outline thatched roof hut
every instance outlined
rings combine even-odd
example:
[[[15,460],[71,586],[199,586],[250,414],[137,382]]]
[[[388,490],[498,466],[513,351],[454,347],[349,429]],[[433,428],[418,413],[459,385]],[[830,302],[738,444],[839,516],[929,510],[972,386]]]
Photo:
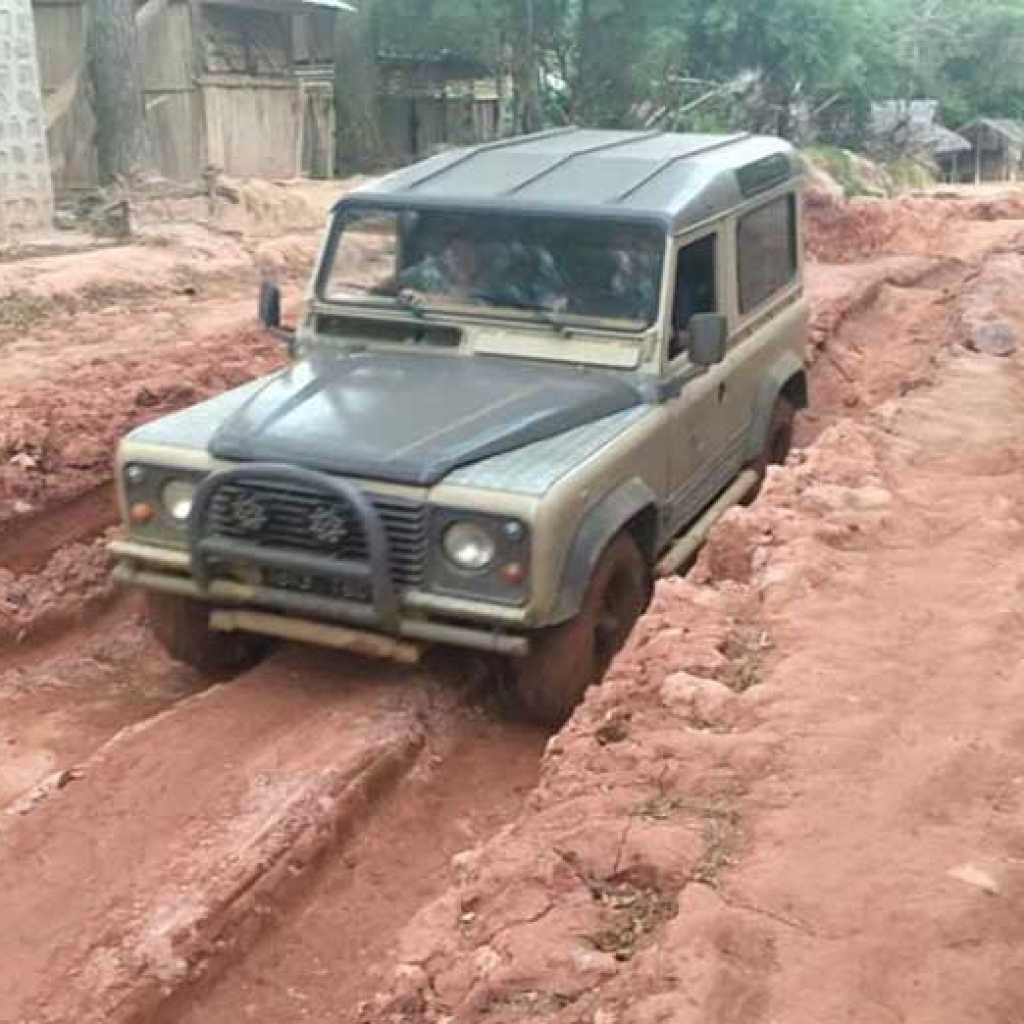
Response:
[[[979,118],[960,128],[960,134],[970,141],[973,156],[972,163],[973,177],[976,182],[989,181],[1016,181],[1024,177],[1024,122],[1005,118]]]

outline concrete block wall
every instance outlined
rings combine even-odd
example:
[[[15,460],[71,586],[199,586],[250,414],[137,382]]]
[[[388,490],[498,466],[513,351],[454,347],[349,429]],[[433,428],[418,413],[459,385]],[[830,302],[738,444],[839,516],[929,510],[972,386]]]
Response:
[[[37,61],[31,0],[0,0],[0,243],[11,241],[19,236],[44,232],[50,229],[53,207],[53,194],[46,140],[45,117]]]

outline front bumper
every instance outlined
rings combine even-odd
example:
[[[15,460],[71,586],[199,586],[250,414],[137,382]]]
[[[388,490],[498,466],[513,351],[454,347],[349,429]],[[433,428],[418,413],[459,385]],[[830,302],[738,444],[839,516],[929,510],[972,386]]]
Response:
[[[394,614],[383,623],[374,605],[275,588],[226,578],[209,578],[204,587],[195,577],[190,552],[117,539],[107,547],[116,562],[112,578],[119,584],[205,601],[214,606],[262,609],[314,623],[320,622],[349,626],[413,642],[442,644],[519,657],[529,654],[529,638],[516,634],[527,626],[524,609],[488,605],[416,591],[399,593]]]

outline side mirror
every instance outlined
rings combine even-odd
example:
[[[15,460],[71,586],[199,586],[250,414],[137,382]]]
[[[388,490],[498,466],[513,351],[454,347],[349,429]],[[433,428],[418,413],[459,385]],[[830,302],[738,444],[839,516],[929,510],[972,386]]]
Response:
[[[689,352],[691,361],[697,366],[708,367],[720,363],[725,359],[728,336],[728,323],[725,315],[716,313],[701,313],[692,315],[687,328],[690,338]]]
[[[279,328],[281,323],[281,295],[279,287],[274,283],[266,280],[261,283],[259,294],[258,309],[258,316],[261,323],[267,328],[272,330]]]

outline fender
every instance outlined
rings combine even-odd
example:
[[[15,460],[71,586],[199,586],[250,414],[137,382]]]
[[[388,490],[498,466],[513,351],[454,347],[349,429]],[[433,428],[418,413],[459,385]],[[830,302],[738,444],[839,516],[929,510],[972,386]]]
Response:
[[[762,380],[756,399],[746,447],[746,460],[756,459],[763,449],[773,407],[780,394],[788,388],[793,392],[789,396],[798,410],[806,408],[808,403],[806,373],[802,360],[793,351],[785,351],[774,363]]]
[[[576,533],[562,575],[558,598],[546,624],[553,625],[569,620],[578,613],[589,581],[601,555],[613,538],[640,513],[647,509],[658,510],[658,500],[651,488],[638,477],[626,481],[608,493],[587,511]],[[644,554],[653,559],[653,550]]]

